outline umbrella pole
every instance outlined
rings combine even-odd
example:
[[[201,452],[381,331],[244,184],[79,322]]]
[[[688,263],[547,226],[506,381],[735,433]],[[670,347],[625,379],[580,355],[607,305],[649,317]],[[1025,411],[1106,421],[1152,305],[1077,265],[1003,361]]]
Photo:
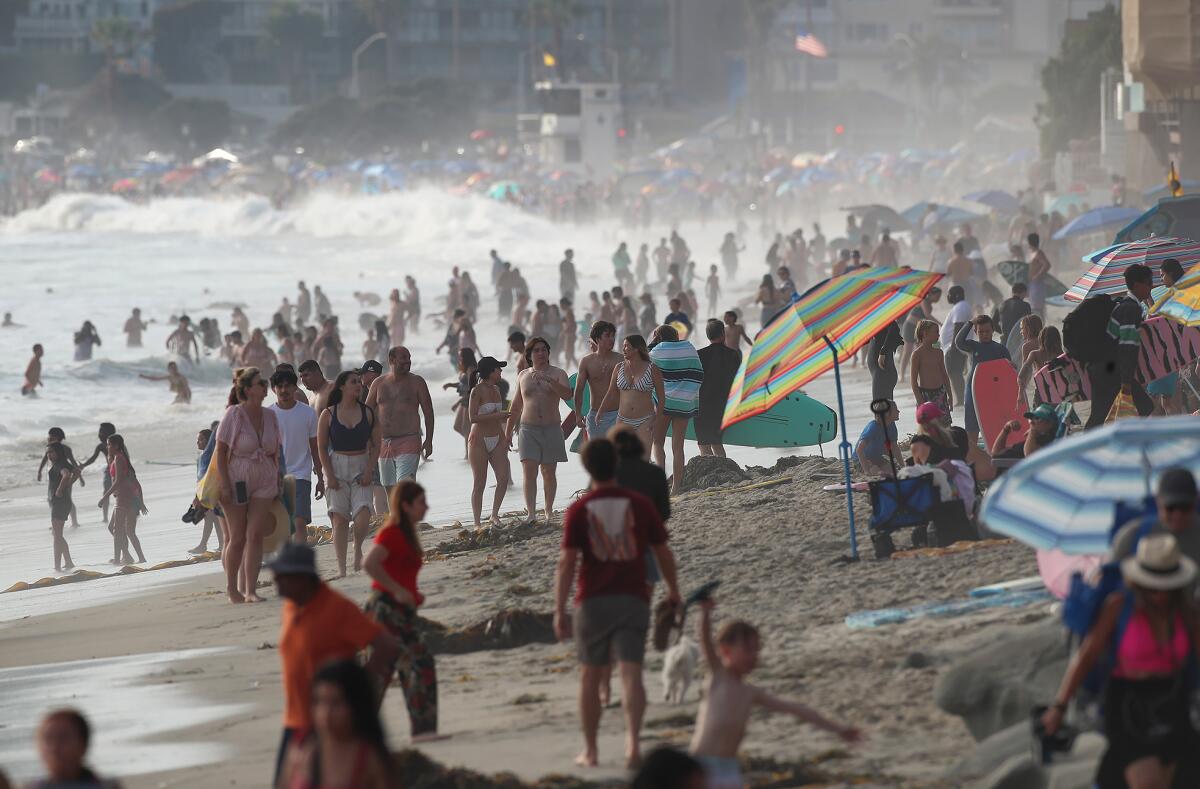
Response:
[[[847,508],[849,519],[849,530],[851,552],[850,559],[857,562],[858,556],[851,476],[850,458],[852,446],[848,440],[838,352],[834,344],[827,336],[821,337],[829,348],[833,356],[833,360],[842,440],[839,446],[839,454],[843,462]]]

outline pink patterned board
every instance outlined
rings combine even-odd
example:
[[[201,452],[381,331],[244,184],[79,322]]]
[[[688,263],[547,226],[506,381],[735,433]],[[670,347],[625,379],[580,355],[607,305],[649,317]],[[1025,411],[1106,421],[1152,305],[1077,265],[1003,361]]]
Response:
[[[1039,369],[1033,377],[1039,401],[1056,405],[1062,402],[1071,402],[1091,399],[1090,383],[1083,365],[1064,354],[1051,363]]]

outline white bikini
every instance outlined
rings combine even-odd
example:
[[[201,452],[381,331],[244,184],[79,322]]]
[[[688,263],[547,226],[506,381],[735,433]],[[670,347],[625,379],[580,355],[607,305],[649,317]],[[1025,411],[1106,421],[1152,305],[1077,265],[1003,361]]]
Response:
[[[480,416],[501,412],[503,408],[503,403],[497,402],[489,402],[481,405],[478,412],[479,417]],[[500,437],[498,434],[497,436],[483,437],[485,449],[489,455],[491,454],[498,444]]]

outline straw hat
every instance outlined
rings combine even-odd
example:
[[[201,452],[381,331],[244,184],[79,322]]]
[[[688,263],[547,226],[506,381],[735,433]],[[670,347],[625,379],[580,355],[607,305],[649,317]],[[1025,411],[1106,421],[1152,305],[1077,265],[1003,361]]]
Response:
[[[1196,577],[1197,569],[1195,562],[1182,554],[1175,538],[1168,534],[1147,535],[1139,541],[1135,557],[1124,559],[1121,563],[1122,573],[1127,582],[1152,590],[1172,590],[1184,587],[1192,583]]]

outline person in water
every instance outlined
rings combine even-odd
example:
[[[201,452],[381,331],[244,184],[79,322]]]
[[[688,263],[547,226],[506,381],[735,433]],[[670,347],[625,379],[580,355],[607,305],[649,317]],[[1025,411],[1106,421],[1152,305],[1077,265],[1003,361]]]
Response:
[[[172,361],[167,364],[167,374],[159,376],[144,374],[140,374],[140,378],[151,381],[169,381],[169,390],[175,394],[174,404],[191,404],[191,392],[188,380],[180,371],[176,362]]]

